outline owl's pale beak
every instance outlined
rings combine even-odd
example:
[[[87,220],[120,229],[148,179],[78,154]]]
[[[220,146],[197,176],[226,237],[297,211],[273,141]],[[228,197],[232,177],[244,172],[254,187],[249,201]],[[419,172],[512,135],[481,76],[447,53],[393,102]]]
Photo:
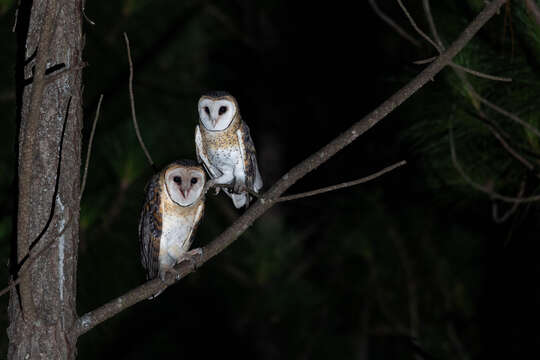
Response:
[[[212,123],[213,127],[215,127],[217,122],[217,119],[213,118],[212,119]]]
[[[180,191],[182,195],[184,198],[185,200],[189,194],[189,188],[185,189],[185,190],[181,188],[180,187]]]

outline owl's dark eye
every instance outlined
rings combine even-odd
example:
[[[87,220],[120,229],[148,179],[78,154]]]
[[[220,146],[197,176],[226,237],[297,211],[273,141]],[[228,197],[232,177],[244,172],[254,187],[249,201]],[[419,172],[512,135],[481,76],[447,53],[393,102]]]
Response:
[[[207,114],[210,115],[210,111],[208,106],[205,106],[204,109]]]
[[[181,177],[177,176],[176,175],[173,179],[174,182],[178,184],[181,184],[182,182],[182,181]]]
[[[219,115],[220,115],[224,114],[227,110],[227,107],[223,106],[222,105],[219,109]]]
[[[194,177],[195,178],[191,178],[191,184],[196,184],[198,181],[198,179]]]

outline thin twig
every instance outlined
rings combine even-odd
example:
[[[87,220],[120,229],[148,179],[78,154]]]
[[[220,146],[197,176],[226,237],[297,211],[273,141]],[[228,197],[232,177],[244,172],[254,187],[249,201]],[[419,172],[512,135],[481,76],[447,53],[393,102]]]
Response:
[[[130,74],[129,77],[129,89],[131,110],[133,122],[137,138],[142,149],[150,165],[155,172],[157,172],[154,161],[152,159],[144,143],[140,133],[136,116],[134,96],[133,87],[133,65],[129,41],[127,34],[124,31],[124,35],[128,57]]]
[[[511,208],[507,211],[501,216],[499,216],[498,211],[498,205],[495,199],[492,203],[492,216],[495,223],[504,223],[510,216],[514,214],[517,209],[520,203],[516,203],[512,204]],[[525,181],[522,181],[519,192],[518,191],[517,197],[520,198],[523,196],[525,189],[525,185],[526,185]]]
[[[434,56],[429,58],[421,60],[413,61],[413,63],[417,65],[421,65],[425,64],[430,63],[437,59],[437,56]]]
[[[453,67],[478,77],[485,78],[491,80],[506,82],[512,82],[512,78],[502,77],[488,74],[475,70],[462,66],[453,62],[452,61],[451,66],[452,67]]]
[[[465,67],[454,62],[450,62],[450,66],[481,78],[485,78],[491,80],[506,82],[512,82],[512,78],[502,77],[488,74],[475,70]],[[417,65],[422,65],[433,61],[438,57],[434,56],[426,59],[414,61],[412,62]]]
[[[438,33],[437,29],[435,25],[433,17],[431,16],[431,12],[429,0],[423,0],[423,4],[424,12],[430,16],[427,16],[428,24],[433,37],[442,50],[445,48]]]
[[[87,152],[82,183],[80,192],[79,201],[82,199],[86,184],[89,164],[91,155],[93,140],[96,128],[97,122],[99,118],[101,105],[103,98],[103,94],[101,94],[98,103],[93,123],[89,140],[88,148]]]
[[[351,143],[379,122],[427,83],[450,62],[453,57],[469,43],[472,38],[495,13],[506,0],[492,0],[478,15],[443,54],[407,84],[370,113],[355,123],[348,129],[329,143],[293,168],[279,180],[262,196],[266,199],[276,199],[300,179],[330,159],[338,152]],[[145,299],[175,282],[175,276],[168,273],[165,286],[159,279],[149,281],[137,287],[101,306],[96,309],[85,314],[78,319],[73,330],[76,338],[129,307]],[[174,267],[178,274],[176,280],[181,279],[228,247],[260,217],[276,203],[260,199],[249,208],[230,226],[206,246],[202,248],[202,255],[194,259],[192,263],[184,262]]]
[[[406,164],[406,160],[404,160],[387,167],[375,173],[365,177],[352,181],[342,183],[322,188],[315,190],[292,195],[280,197],[279,199],[275,200],[275,202],[283,202],[312,196],[353,186],[360,184],[365,183],[381,176],[388,172],[393,170]]]
[[[418,41],[395,22],[379,8],[375,0],[369,0],[369,3],[375,13],[386,23],[391,27],[401,36],[412,44],[417,47],[421,46],[420,42]]]
[[[540,195],[533,196],[527,197],[511,197],[503,195],[498,193],[493,190],[488,186],[481,185],[472,180],[466,173],[461,166],[458,160],[455,149],[453,134],[453,128],[450,122],[449,129],[449,138],[450,148],[452,160],[454,166],[461,176],[470,186],[479,191],[488,194],[492,199],[499,200],[510,203],[526,203],[535,202],[540,200]]]
[[[401,0],[397,0],[398,3],[407,17],[409,21],[413,27],[417,32],[419,34],[427,41],[432,45],[434,46],[436,50],[441,54],[443,50],[441,46],[440,46],[436,43],[426,34],[420,29],[413,18],[410,14],[407,9],[404,5]]]
[[[86,0],[82,0],[81,3],[81,11],[84,18],[90,25],[94,26],[96,25],[95,22],[90,19],[89,18],[86,14],[85,10]]]

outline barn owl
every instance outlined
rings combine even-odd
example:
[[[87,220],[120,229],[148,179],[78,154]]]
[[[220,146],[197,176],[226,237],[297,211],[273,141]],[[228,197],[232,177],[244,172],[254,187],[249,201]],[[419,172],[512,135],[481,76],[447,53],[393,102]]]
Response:
[[[200,248],[189,251],[193,239],[193,235],[202,217],[204,209],[204,197],[203,190],[205,183],[205,170],[193,160],[180,160],[167,165],[163,170],[153,176],[146,188],[146,196],[139,223],[139,235],[142,264],[146,271],[148,281],[157,277],[164,281],[167,272],[174,272],[173,266],[185,260],[192,261],[192,256],[203,254]]]
[[[232,200],[236,208],[249,205],[250,197],[249,190],[258,193],[263,185],[262,179],[258,167],[255,148],[247,125],[241,118],[237,101],[234,97],[226,92],[211,92],[201,96],[198,103],[199,123],[196,127],[195,134],[196,151],[198,160],[202,162],[211,178],[207,186],[222,185],[226,193]]]

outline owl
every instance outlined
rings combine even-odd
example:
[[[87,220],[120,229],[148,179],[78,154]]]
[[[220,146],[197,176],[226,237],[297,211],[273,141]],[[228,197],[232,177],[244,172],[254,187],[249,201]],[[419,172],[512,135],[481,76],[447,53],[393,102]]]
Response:
[[[146,271],[148,281],[157,277],[164,281],[167,272],[174,272],[174,266],[184,260],[192,261],[191,257],[202,253],[201,248],[189,251],[195,231],[202,217],[204,209],[204,198],[203,189],[205,185],[205,170],[193,160],[180,160],[167,165],[163,170],[154,175],[146,187],[146,196],[139,223],[139,238],[142,264]]]
[[[225,192],[232,200],[236,208],[249,205],[250,195],[246,188],[258,194],[263,185],[262,179],[258,167],[255,148],[247,125],[241,118],[237,101],[233,96],[226,92],[211,92],[201,96],[198,103],[199,123],[196,127],[195,134],[196,151],[198,160],[202,162],[211,178],[207,186],[222,185]]]

